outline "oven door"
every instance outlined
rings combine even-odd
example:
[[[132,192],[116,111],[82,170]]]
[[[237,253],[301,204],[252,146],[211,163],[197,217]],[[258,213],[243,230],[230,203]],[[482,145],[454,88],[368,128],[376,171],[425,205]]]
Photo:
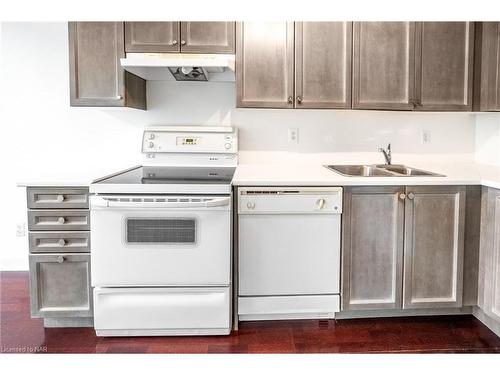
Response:
[[[230,274],[231,222],[231,200],[229,196],[195,197],[149,196],[91,196],[91,278],[93,286],[216,286],[229,285]]]

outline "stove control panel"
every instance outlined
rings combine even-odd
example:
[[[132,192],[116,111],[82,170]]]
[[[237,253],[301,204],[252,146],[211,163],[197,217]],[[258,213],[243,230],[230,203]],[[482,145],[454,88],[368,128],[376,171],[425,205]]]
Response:
[[[142,148],[142,152],[148,154],[157,153],[237,153],[238,150],[237,129],[232,127],[187,126],[156,126],[152,127],[148,127],[144,130]]]

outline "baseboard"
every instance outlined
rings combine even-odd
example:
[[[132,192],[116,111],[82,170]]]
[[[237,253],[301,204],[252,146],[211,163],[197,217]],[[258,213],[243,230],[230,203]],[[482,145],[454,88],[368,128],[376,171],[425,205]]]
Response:
[[[472,314],[485,325],[493,332],[498,336],[500,337],[500,322],[497,321],[486,314],[485,315],[484,311],[480,308],[474,305]]]
[[[468,315],[472,314],[472,307],[468,306],[467,307],[457,308],[422,309],[400,310],[369,310],[347,311],[342,311],[335,313],[335,319],[345,319],[368,318],[390,317],[425,316],[450,315]]]
[[[221,328],[193,329],[188,328],[188,329],[115,329],[96,329],[96,335],[99,336],[111,337],[144,336],[195,336],[230,335],[230,328]]]
[[[84,318],[44,318],[44,328],[67,328],[72,327],[76,328],[85,327],[94,327],[94,322],[93,317],[88,317]]]

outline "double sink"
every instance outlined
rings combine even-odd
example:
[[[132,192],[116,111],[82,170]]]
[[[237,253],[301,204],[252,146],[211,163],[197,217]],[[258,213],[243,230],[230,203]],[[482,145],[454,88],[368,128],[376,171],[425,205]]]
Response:
[[[383,164],[379,165],[325,165],[325,167],[344,176],[353,177],[414,177],[418,176],[427,177],[446,177],[443,175],[439,174],[403,165]]]

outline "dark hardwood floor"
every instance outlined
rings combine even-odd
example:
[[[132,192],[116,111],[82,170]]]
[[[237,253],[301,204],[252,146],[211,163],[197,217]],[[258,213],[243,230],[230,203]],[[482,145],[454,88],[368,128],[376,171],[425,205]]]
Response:
[[[210,337],[158,337],[112,338],[96,337],[93,328],[44,328],[42,319],[30,319],[28,273],[24,272],[0,272],[0,294],[0,352],[99,353],[500,353],[500,339],[478,320],[471,316],[402,318],[367,319],[340,321],[320,321],[316,320],[252,322],[241,322],[239,331],[228,336]]]

